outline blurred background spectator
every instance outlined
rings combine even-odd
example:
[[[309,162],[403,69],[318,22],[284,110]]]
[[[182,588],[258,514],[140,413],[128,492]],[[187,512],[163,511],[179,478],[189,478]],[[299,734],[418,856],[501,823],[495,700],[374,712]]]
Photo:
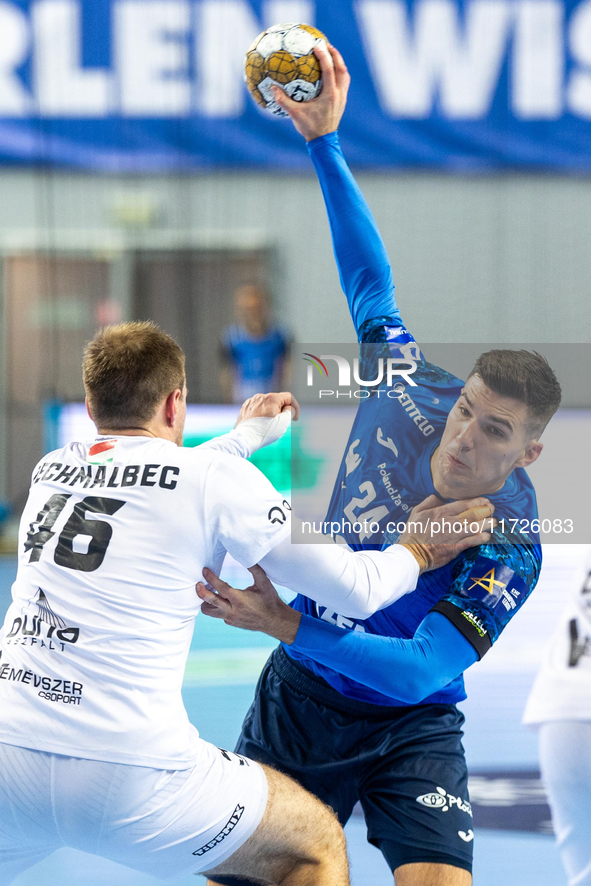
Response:
[[[243,285],[234,291],[234,311],[236,322],[224,329],[221,342],[221,356],[223,363],[220,375],[220,383],[225,402],[239,404],[255,394],[289,389],[289,334],[273,321],[269,294],[261,286]]]

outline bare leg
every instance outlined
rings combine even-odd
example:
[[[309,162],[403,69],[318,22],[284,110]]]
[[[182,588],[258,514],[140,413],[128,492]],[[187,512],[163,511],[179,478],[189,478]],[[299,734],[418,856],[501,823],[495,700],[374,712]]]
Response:
[[[211,886],[216,883],[215,874],[234,876],[273,886],[350,886],[344,833],[333,812],[316,798],[291,779],[267,766],[263,766],[269,786],[269,798],[264,816],[256,831],[231,857],[209,872]]]
[[[413,863],[400,866],[394,871],[395,881],[395,886],[472,886],[472,875],[464,869],[445,864],[425,863]]]

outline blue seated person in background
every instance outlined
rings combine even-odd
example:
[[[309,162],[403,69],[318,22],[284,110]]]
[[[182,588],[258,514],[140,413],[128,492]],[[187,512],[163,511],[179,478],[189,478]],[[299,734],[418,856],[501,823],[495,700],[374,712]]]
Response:
[[[545,359],[527,351],[497,350],[481,355],[466,382],[427,362],[403,322],[396,304],[391,269],[377,227],[341,153],[336,129],[345,105],[349,77],[340,55],[330,46],[330,56],[319,49],[324,87],[318,100],[298,105],[281,95],[276,96],[306,141],[325,199],[341,281],[361,346],[361,378],[374,379],[379,356],[416,360],[415,386],[377,387],[360,403],[326,517],[343,527],[342,537],[353,549],[385,547],[395,539],[387,526],[405,520],[412,507],[432,493],[447,501],[484,494],[494,505],[498,525],[490,543],[469,549],[446,566],[420,576],[415,590],[366,620],[348,619],[299,595],[290,608],[280,600],[261,570],[254,569],[256,593],[237,592],[208,572],[207,577],[220,596],[199,585],[205,612],[239,626],[251,626],[256,612],[257,628],[282,640],[263,671],[236,750],[285,771],[333,807],[344,824],[358,799],[363,807],[370,841],[381,849],[399,886],[467,886],[471,881],[473,833],[461,728],[464,719],[455,704],[465,698],[463,671],[484,656],[535,587],[541,568],[541,549],[536,531],[511,533],[513,526],[530,528],[537,515],[535,491],[524,469],[542,453],[538,437],[560,403],[560,386]],[[245,886],[247,879],[216,880],[228,886]]]
[[[234,294],[234,309],[237,322],[223,330],[221,346],[222,369],[220,375],[220,382],[225,402],[241,403],[255,394],[284,390],[289,387],[288,370],[288,358],[290,335],[273,321],[268,294],[264,288],[254,285],[245,285],[237,288]]]

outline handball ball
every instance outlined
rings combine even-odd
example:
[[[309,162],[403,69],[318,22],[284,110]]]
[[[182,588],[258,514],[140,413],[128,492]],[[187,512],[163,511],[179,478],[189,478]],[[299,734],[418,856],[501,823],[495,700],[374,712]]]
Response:
[[[252,97],[265,110],[275,115],[285,117],[289,115],[275,102],[272,91],[272,86],[278,86],[284,90],[288,96],[297,101],[308,101],[318,97],[322,87],[320,64],[313,52],[315,46],[327,47],[326,38],[318,29],[306,24],[282,23],[271,27],[260,34],[248,49],[245,60],[245,82]]]

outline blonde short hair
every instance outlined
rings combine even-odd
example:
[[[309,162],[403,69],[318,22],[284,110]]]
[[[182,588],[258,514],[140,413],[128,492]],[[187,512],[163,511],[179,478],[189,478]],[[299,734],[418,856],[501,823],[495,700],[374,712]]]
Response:
[[[113,430],[136,426],[152,419],[160,402],[176,389],[182,390],[185,382],[185,356],[177,343],[154,323],[134,321],[107,327],[99,331],[86,347],[83,362],[83,381],[91,412],[97,426]]]

